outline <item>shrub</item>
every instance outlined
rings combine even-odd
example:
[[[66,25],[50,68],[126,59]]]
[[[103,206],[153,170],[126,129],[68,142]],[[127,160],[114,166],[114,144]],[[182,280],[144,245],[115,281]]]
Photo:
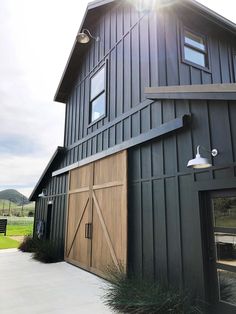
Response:
[[[31,236],[25,236],[23,241],[20,245],[18,249],[23,252],[31,252],[29,253],[35,252],[38,246],[38,244],[39,240],[34,238]]]
[[[53,243],[48,241],[42,240],[40,240],[31,236],[26,236],[23,241],[20,245],[18,249],[22,251],[23,252],[28,252],[33,253],[33,258],[41,262],[46,263],[53,263],[61,261],[62,259],[58,251]]]
[[[117,311],[119,313],[133,313],[164,314],[168,313],[177,314],[203,313],[203,310],[198,306],[193,304],[193,300],[188,295],[181,291],[168,287],[168,288],[158,283],[150,282],[133,278],[128,279],[122,274],[113,274],[110,278],[105,295],[105,304],[109,306],[113,310]]]
[[[60,255],[54,244],[52,242],[46,241],[40,240],[42,241],[38,241],[38,244],[33,256],[33,258],[39,261],[46,263],[54,263],[59,262],[62,260]]]

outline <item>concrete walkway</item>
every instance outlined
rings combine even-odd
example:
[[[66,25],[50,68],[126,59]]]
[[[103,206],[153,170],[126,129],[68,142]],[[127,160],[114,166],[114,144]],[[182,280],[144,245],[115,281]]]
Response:
[[[104,293],[105,282],[101,279],[89,273],[67,263],[63,262],[52,264],[46,264],[40,263],[32,259],[30,253],[22,253],[13,248],[8,250],[0,250],[0,313],[3,314],[93,314],[101,314],[112,313],[102,302],[102,296]]]

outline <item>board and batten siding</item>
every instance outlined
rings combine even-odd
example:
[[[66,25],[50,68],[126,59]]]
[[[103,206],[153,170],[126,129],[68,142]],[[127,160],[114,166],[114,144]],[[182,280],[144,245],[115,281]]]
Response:
[[[92,34],[101,38],[99,42],[91,40],[80,59],[80,66],[66,105],[65,130],[65,145],[67,152],[55,170],[68,166],[160,126],[164,123],[187,114],[192,116],[190,127],[186,129],[128,150],[129,211],[128,258],[131,271],[140,274],[144,277],[161,279],[175,284],[188,286],[204,293],[204,270],[201,237],[201,226],[199,200],[199,194],[202,186],[209,190],[217,186],[221,188],[235,186],[236,148],[236,105],[235,101],[191,100],[147,100],[144,93],[145,87],[202,84],[229,83],[235,82],[235,63],[233,53],[236,47],[235,37],[205,19],[195,12],[183,7],[174,6],[146,14],[140,13],[131,5],[117,3],[97,10],[97,17],[93,24],[87,26]],[[181,30],[183,26],[206,35],[209,49],[209,71],[182,62],[181,49]],[[89,126],[89,90],[90,78],[105,63],[107,67],[107,115],[102,119]],[[186,167],[188,160],[194,157],[197,144],[209,149],[216,148],[221,152],[214,160],[212,169],[194,172]],[[59,176],[49,180],[53,187],[49,187],[51,194],[57,194]],[[41,199],[36,207],[43,206]],[[55,196],[63,201],[64,196]],[[55,221],[59,218],[53,214]]]
[[[93,26],[89,25],[92,33],[102,39],[98,42],[92,40],[88,45],[83,56],[81,57],[79,70],[66,105],[65,132],[65,141],[64,145],[68,151],[59,168],[65,167],[73,163],[95,154],[156,127],[159,123],[161,117],[155,102],[152,103],[145,99],[144,88],[148,87],[177,85],[227,83],[235,82],[235,73],[233,57],[233,52],[236,48],[235,37],[228,32],[224,31],[195,12],[183,7],[174,6],[146,14],[138,12],[133,5],[117,3],[110,6],[98,12],[100,17],[95,20]],[[193,30],[206,35],[208,44],[210,69],[206,71],[182,62],[181,49],[181,32],[182,26],[186,26]],[[107,113],[105,117],[89,126],[89,90],[90,78],[105,62],[107,66]]]
[[[47,190],[47,197],[37,198],[36,203],[35,217],[34,234],[36,237],[36,229],[37,221],[42,220],[46,223],[47,221],[47,212],[48,202],[52,202],[52,214],[51,218],[50,239],[54,244],[59,254],[63,259],[64,253],[65,231],[65,220],[67,201],[67,180],[68,174],[64,174],[56,177],[49,178],[43,187]]]
[[[202,226],[199,196],[201,191],[236,187],[236,101],[179,100],[157,105],[157,111],[162,112],[162,122],[173,118],[187,112],[192,115],[191,127],[174,134],[166,136],[162,139],[143,144],[129,150],[128,167],[128,185],[129,193],[128,226],[129,252],[128,256],[130,272],[150,279],[154,278],[180,286],[190,287],[192,291],[196,291],[204,296],[204,261],[201,230]],[[213,168],[195,171],[187,168],[187,162],[196,155],[196,145],[201,145],[208,149],[217,148],[220,154],[212,160]],[[201,155],[211,157],[208,153],[202,150]]]

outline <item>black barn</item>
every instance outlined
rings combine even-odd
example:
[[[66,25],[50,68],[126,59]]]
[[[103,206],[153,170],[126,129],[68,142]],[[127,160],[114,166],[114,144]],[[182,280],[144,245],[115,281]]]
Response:
[[[66,104],[64,147],[58,147],[29,199],[36,201],[36,222],[43,220],[46,228],[45,237],[53,241],[65,260],[102,276],[105,265],[113,263],[119,268],[120,261],[128,272],[133,272],[146,278],[165,281],[180,287],[188,287],[213,305],[212,313],[236,313],[236,83],[236,25],[195,1],[152,1],[152,6],[144,1],[112,0],[99,0],[89,4],[54,99]],[[188,162],[194,158],[199,145],[201,158],[192,161],[192,166],[187,167]],[[226,284],[230,292],[226,297],[222,291]],[[210,154],[213,149],[218,151],[217,157]]]

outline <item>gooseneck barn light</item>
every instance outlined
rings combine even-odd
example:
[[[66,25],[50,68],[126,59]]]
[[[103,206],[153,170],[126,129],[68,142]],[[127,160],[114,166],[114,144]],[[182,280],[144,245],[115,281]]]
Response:
[[[191,160],[188,161],[187,167],[190,167],[195,169],[199,169],[208,168],[212,166],[212,165],[208,158],[202,157],[200,154],[200,145],[198,145],[197,148],[197,153],[195,158]],[[215,157],[219,154],[218,153],[217,149],[213,149],[210,152],[213,157]]]
[[[40,197],[42,198],[47,196],[47,189],[42,189],[42,192],[37,196]]]
[[[84,44],[88,43],[90,40],[90,38],[94,39],[95,41],[99,41],[100,39],[100,37],[96,37],[92,35],[88,29],[83,29],[82,32],[77,34],[76,39],[79,43]]]

